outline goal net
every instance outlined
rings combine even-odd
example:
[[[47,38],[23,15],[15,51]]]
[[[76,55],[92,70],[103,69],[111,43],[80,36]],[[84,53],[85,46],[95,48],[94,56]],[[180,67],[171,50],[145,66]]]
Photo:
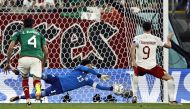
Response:
[[[153,29],[152,33],[157,36],[163,38],[163,0],[126,0],[128,1],[122,0],[67,0],[63,2],[59,0],[54,5],[48,4],[44,5],[38,4],[35,7],[31,8],[21,5],[12,7],[4,5],[0,7],[0,26],[1,30],[0,37],[1,45],[0,62],[1,68],[6,61],[7,51],[10,41],[11,35],[23,28],[23,18],[32,17],[35,21],[34,28],[41,32],[45,37],[48,45],[49,53],[48,63],[47,67],[44,71],[45,74],[66,75],[84,59],[90,59],[97,68],[96,71],[102,74],[107,74],[111,76],[111,79],[105,82],[98,79],[93,75],[89,75],[90,78],[102,85],[109,86],[115,83],[123,84],[126,89],[131,89],[132,71],[130,65],[130,47],[134,36],[142,33],[142,28],[141,26],[144,21],[151,21]],[[115,101],[120,102],[130,102],[130,100],[116,95],[109,91],[103,91],[86,86],[69,92],[68,93],[71,98],[71,102],[93,102],[93,98],[96,94],[100,94],[101,102]],[[148,75],[139,78],[138,99],[139,102],[160,102],[162,98],[161,84],[160,80]],[[11,73],[10,75],[5,75],[1,69],[0,75],[2,78],[0,82],[0,102],[9,102],[10,97],[23,94],[21,86],[21,76],[16,76]],[[43,102],[57,103],[62,102],[64,97],[67,93],[49,97],[45,97]],[[11,65],[16,68],[19,55],[20,46],[16,45],[11,61]],[[158,48],[157,62],[161,65],[163,65],[163,49]],[[43,88],[48,88],[48,84],[43,83]],[[32,82],[30,82],[30,92],[32,92]],[[112,100],[108,95],[112,94]],[[25,102],[21,100],[20,102]]]

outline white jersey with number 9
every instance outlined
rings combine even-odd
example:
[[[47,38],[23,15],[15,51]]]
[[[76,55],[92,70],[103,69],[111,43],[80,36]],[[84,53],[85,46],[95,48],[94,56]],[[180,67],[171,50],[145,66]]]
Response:
[[[156,52],[157,46],[162,46],[164,45],[164,41],[163,43],[160,38],[151,34],[144,33],[144,34],[139,35],[134,37],[133,43],[136,44],[136,61],[137,65],[143,68],[147,69],[151,69],[157,65],[156,60]]]

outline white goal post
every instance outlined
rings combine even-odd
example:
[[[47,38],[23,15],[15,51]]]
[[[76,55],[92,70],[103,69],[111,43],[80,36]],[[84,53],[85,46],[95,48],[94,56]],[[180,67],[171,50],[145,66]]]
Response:
[[[169,17],[169,13],[168,8],[169,10],[168,0],[165,0],[163,3],[163,11],[164,9],[163,14],[163,33],[164,41],[168,40],[167,39],[169,28],[168,30],[169,25],[168,21],[169,23],[169,19],[168,15]],[[164,48],[164,52],[163,53],[164,57],[163,62],[164,60],[163,65],[164,69],[168,72],[166,73],[169,73],[169,50],[166,48]],[[164,81],[164,86],[163,90],[164,88],[164,94],[163,92],[164,96],[164,100],[162,101],[167,102],[168,102],[168,92],[167,83],[168,82]]]

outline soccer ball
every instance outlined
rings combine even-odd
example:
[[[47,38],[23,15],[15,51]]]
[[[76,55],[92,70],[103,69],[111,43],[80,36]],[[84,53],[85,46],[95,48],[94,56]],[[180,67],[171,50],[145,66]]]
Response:
[[[119,95],[124,93],[124,86],[121,84],[114,84],[113,87],[113,91],[114,93]]]

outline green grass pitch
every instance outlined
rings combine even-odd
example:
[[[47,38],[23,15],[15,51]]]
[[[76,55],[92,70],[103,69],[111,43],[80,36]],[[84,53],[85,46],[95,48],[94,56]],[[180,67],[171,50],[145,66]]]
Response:
[[[155,104],[151,103],[148,104],[148,103],[131,104],[127,103],[70,103],[54,104],[49,104],[43,103],[45,104],[32,104],[31,108],[27,107],[26,108],[26,104],[0,104],[0,109],[190,109],[190,104],[174,105],[165,104],[159,103]]]

